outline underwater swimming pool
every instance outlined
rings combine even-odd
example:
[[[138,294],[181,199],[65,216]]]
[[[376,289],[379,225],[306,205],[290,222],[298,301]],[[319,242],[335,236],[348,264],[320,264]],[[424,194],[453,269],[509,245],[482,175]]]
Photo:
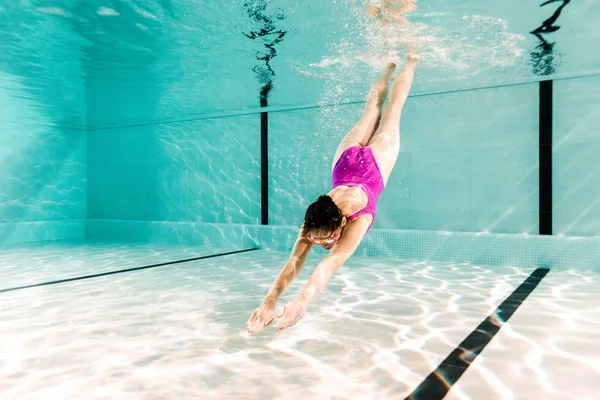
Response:
[[[600,355],[595,344],[600,314],[597,301],[600,255],[600,131],[600,64],[598,18],[600,10],[596,1],[418,1],[400,24],[373,18],[385,2],[260,0],[211,1],[205,0],[29,0],[0,5],[0,324],[0,399],[441,399],[591,399],[597,397]],[[378,217],[363,243],[309,306],[307,318],[280,333],[271,327],[249,336],[245,325],[288,257],[308,203],[331,188],[331,161],[338,142],[360,117],[369,87],[389,60],[403,66],[409,45],[415,45],[421,59],[401,120],[401,144],[397,164],[378,203]],[[279,300],[279,308],[294,298],[326,251],[314,250],[303,272]]]

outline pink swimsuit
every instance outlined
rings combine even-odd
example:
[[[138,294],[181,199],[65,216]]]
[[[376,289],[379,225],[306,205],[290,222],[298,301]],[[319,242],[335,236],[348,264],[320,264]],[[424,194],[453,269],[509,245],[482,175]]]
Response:
[[[372,214],[373,220],[367,231],[370,230],[371,226],[375,220],[377,200],[384,188],[384,184],[382,176],[376,161],[370,147],[352,146],[345,150],[333,168],[332,177],[332,185],[334,188],[338,186],[344,186],[359,187],[366,193],[368,200],[367,205],[361,210],[349,217],[348,220],[351,221],[364,214]]]

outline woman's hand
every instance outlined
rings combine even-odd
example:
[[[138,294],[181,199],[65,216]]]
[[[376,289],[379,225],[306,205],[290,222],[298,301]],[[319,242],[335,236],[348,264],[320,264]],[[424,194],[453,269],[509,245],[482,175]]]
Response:
[[[247,323],[246,328],[249,333],[254,333],[259,331],[273,322],[275,315],[275,301],[265,299],[262,303],[251,315]]]
[[[282,312],[278,317],[280,318],[275,327],[276,331],[280,331],[287,328],[292,326],[299,322],[305,315],[307,307],[308,300],[300,296],[285,306]]]

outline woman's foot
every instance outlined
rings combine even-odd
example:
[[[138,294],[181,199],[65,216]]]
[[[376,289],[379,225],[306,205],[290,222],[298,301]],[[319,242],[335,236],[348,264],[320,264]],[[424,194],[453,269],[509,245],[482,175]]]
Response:
[[[420,55],[417,54],[417,48],[414,44],[410,44],[408,47],[408,61],[411,62],[415,63],[421,58]]]
[[[367,10],[367,15],[372,18],[381,18],[382,16],[382,11],[380,7],[374,6],[370,6]]]

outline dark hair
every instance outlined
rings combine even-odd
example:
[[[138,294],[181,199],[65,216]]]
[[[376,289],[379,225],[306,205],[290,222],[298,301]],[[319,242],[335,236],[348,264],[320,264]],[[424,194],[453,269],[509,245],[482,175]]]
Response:
[[[331,197],[327,195],[323,195],[318,198],[318,200],[310,205],[307,210],[305,216],[303,230],[303,234],[305,235],[310,231],[322,231],[333,232],[341,226],[343,217],[342,211],[338,207],[333,201]]]

